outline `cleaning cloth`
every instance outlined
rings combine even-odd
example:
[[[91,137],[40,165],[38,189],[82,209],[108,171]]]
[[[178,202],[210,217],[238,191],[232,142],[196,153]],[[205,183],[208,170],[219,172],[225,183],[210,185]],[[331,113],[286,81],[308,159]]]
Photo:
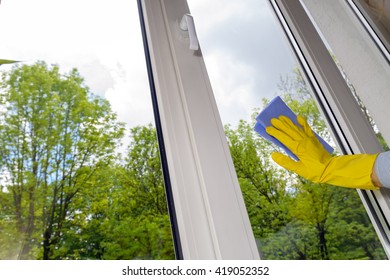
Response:
[[[287,117],[293,121],[293,123],[300,126],[297,121],[297,117],[295,114],[285,103],[278,95],[272,100],[270,102],[266,107],[256,118],[257,123],[255,125],[254,130],[267,140],[282,148],[288,155],[297,161],[299,160],[288,148],[275,138],[267,133],[265,129],[266,127],[271,126],[271,118],[277,118],[282,115]],[[329,153],[333,153],[333,148],[322,138],[317,134],[315,134],[320,142]]]

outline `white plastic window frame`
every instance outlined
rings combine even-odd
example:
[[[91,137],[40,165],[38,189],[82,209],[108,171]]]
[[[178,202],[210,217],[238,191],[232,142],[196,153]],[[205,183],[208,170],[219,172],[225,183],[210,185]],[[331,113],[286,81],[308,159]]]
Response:
[[[161,125],[165,143],[164,147],[167,160],[180,244],[180,254],[183,259],[259,259],[259,254],[243,199],[214,97],[201,52],[191,50],[188,32],[181,30],[179,26],[182,18],[189,10],[186,0],[142,0],[141,3],[149,50]]]
[[[372,95],[381,94],[379,87],[389,82],[385,75],[373,76],[370,70],[381,68],[385,63],[385,57],[376,54],[375,41],[367,39],[363,29],[358,31],[352,16],[343,14],[339,5],[345,5],[345,0],[318,1],[314,0],[306,1],[304,7],[299,0],[270,0],[310,81],[309,81],[315,90],[317,101],[325,116],[340,150],[346,154],[369,153],[376,153],[382,151],[374,132],[372,128],[361,111],[349,88],[307,13],[305,7],[308,9],[317,26],[325,23],[329,32],[324,35],[338,60],[342,62],[345,71],[353,77],[354,86],[363,91],[368,89]],[[388,257],[390,257],[390,190],[383,189],[379,191],[358,191],[364,205],[381,242]],[[388,116],[383,112],[387,112],[390,103],[386,100],[381,108],[377,108],[375,117],[376,123],[387,122]],[[368,79],[376,79],[374,82],[379,88],[369,88],[363,83]],[[361,44],[353,44],[353,40],[348,41],[349,36],[360,38],[365,42]],[[356,52],[355,56],[362,59],[350,59],[351,52]],[[337,17],[343,17],[342,24],[337,21]],[[384,60],[376,61],[373,56]],[[368,54],[366,50],[370,50],[375,53]]]

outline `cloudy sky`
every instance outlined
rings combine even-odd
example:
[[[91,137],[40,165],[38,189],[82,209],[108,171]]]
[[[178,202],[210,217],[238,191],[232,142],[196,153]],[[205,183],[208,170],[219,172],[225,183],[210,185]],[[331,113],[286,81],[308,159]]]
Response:
[[[126,122],[129,126],[142,125],[153,122],[153,118],[138,17],[136,0],[3,0],[0,7],[0,58],[20,60],[30,64],[40,59],[50,63],[59,64],[63,72],[75,67],[80,71],[91,91],[108,99],[121,120]],[[220,0],[216,1],[204,0],[188,0],[191,12],[194,17],[199,39],[223,122],[235,124],[239,119],[249,120],[253,108],[260,106],[262,97],[274,97],[277,93],[277,86],[280,76],[288,75],[296,64],[283,34],[266,0]]]

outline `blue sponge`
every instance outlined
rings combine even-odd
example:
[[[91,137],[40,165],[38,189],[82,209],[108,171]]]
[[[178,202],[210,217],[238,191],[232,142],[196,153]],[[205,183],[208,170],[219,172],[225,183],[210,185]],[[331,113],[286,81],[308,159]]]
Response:
[[[275,138],[271,136],[266,132],[265,128],[271,125],[271,118],[277,118],[282,115],[287,117],[291,119],[296,125],[301,126],[297,122],[297,117],[294,113],[284,102],[278,95],[272,100],[270,102],[266,107],[256,118],[257,122],[254,128],[254,130],[258,133],[263,137],[268,140],[280,147],[291,157],[299,162],[299,159],[285,146],[279,141]],[[324,147],[329,153],[333,153],[333,148],[322,138],[319,135],[315,134],[316,136]]]

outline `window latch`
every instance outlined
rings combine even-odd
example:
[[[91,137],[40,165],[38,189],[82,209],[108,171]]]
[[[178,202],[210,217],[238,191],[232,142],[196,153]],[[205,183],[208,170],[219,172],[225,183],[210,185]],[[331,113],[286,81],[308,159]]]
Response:
[[[193,18],[190,14],[185,14],[182,18],[179,24],[181,30],[185,31],[189,31],[188,32],[190,43],[189,49],[194,51],[199,50],[199,44],[195,28],[195,26]]]

